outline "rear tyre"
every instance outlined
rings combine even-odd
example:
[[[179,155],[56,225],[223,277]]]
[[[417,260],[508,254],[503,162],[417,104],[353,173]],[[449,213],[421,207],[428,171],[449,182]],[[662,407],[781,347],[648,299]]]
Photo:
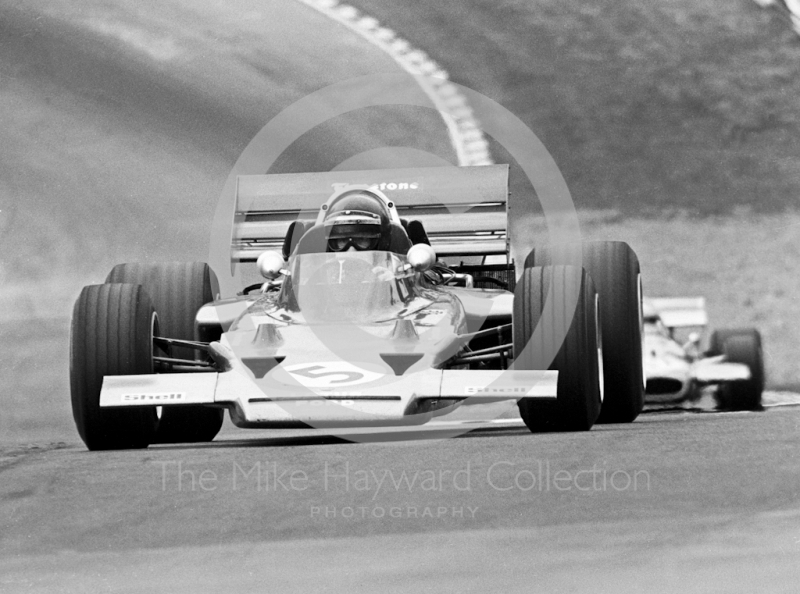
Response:
[[[724,354],[724,345],[728,338],[738,335],[749,335],[757,337],[759,344],[761,344],[760,332],[753,328],[730,328],[726,329],[718,329],[713,331],[709,339],[709,346],[706,354],[709,356],[716,356]]]
[[[600,315],[602,327],[604,370],[604,399],[598,423],[631,423],[641,411],[644,405],[644,378],[642,348],[643,338],[641,301],[642,297],[640,267],[636,253],[624,242],[600,241],[594,242],[563,244],[537,248],[527,257],[525,267],[556,264],[579,263],[588,272],[600,297]]]
[[[754,329],[738,329],[732,330],[715,331],[712,335],[710,346],[719,349],[719,354],[725,355],[726,362],[739,363],[749,366],[751,377],[748,381],[731,382],[720,386],[717,392],[717,403],[719,408],[727,410],[763,410],[761,400],[765,382],[765,376],[762,343],[760,333]]]
[[[198,262],[171,262],[151,264],[133,263],[120,264],[114,267],[106,279],[106,283],[129,283],[141,285],[150,296],[159,317],[159,331],[161,336],[186,340],[195,340],[195,319],[197,311],[205,304],[214,300],[218,285],[216,277],[207,264]],[[208,442],[214,438],[221,428],[224,416],[224,409],[201,406],[178,407],[164,407],[154,443]],[[192,349],[173,348],[172,355],[179,358],[192,358],[196,355]]]
[[[129,449],[147,447],[155,437],[158,421],[155,407],[120,409],[101,409],[99,405],[100,393],[104,376],[152,374],[152,343],[153,329],[156,319],[150,298],[140,286],[128,284],[104,284],[84,287],[73,309],[70,338],[70,380],[72,411],[78,432],[89,450]]]
[[[567,266],[526,268],[515,290],[513,326],[515,359],[513,368],[528,370],[559,370],[556,402],[545,402],[522,398],[518,402],[519,413],[531,431],[584,431],[590,429],[599,415],[601,404],[599,351],[601,343],[599,322],[597,318],[599,311],[598,296],[589,277],[581,268]]]

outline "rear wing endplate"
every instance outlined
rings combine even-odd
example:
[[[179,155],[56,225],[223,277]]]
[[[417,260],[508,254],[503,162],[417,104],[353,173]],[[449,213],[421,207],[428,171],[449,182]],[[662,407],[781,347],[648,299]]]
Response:
[[[314,222],[320,208],[334,192],[345,185],[364,184],[376,187],[394,202],[401,218],[421,221],[434,248],[439,256],[482,255],[508,255],[507,223],[508,165],[470,167],[439,167],[238,176],[236,191],[236,201],[231,244],[231,257],[234,262],[253,262],[265,250],[280,250],[290,224],[297,219]]]

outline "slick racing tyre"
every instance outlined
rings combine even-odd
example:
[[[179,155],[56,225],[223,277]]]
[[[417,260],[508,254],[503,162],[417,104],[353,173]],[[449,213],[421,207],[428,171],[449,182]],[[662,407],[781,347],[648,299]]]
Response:
[[[120,409],[100,409],[99,400],[104,376],[149,374],[153,373],[152,352],[152,338],[156,319],[150,298],[141,286],[128,284],[104,284],[84,287],[73,309],[70,338],[70,385],[73,416],[79,433],[89,450],[129,449],[147,447],[155,437],[158,421],[155,407]]]
[[[706,354],[709,356],[716,356],[724,354],[724,345],[728,338],[737,335],[749,335],[761,345],[761,337],[759,331],[753,328],[729,328],[727,329],[718,329],[713,331],[709,339],[709,346]]]
[[[600,297],[600,314],[602,325],[604,368],[604,400],[598,423],[623,423],[632,422],[642,410],[644,403],[644,377],[642,348],[643,338],[641,301],[642,297],[640,269],[638,259],[633,250],[624,242],[606,241],[552,245],[534,249],[526,259],[525,267],[567,264],[580,262],[591,278]]]
[[[549,369],[559,371],[556,401],[548,402],[523,398],[518,401],[520,415],[531,431],[585,431],[591,428],[600,413],[602,397],[600,380],[602,369],[600,361],[602,355],[599,316],[600,309],[598,297],[590,277],[580,268],[568,266],[526,268],[515,290],[513,318],[514,368],[528,370]]]
[[[710,341],[710,350],[715,354],[723,354],[727,362],[746,364],[750,370],[751,378],[746,381],[730,382],[719,386],[717,393],[717,403],[719,408],[727,410],[762,410],[761,400],[765,382],[765,376],[762,343],[760,333],[754,329],[717,330],[712,335]]]
[[[207,264],[198,262],[170,262],[153,264],[131,263],[116,265],[106,279],[106,283],[129,283],[141,285],[150,296],[158,316],[160,336],[195,341],[195,316],[201,306],[214,300],[217,284],[216,276]],[[220,430],[224,416],[224,409],[201,406],[188,407],[163,407],[161,418],[154,443],[208,442],[212,440]],[[192,349],[172,348],[172,356],[180,358],[194,358],[196,353]]]

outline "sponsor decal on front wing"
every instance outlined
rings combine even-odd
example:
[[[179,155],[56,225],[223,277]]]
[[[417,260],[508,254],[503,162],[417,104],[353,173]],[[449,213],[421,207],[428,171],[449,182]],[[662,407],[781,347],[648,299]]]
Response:
[[[481,386],[467,386],[464,388],[465,394],[472,395],[480,394],[487,395],[492,395],[505,394],[521,396],[527,395],[535,386],[515,386],[517,387],[489,386],[485,387]]]
[[[182,401],[186,399],[186,392],[168,393],[164,393],[140,393],[124,394],[120,397],[122,402],[169,402]]]

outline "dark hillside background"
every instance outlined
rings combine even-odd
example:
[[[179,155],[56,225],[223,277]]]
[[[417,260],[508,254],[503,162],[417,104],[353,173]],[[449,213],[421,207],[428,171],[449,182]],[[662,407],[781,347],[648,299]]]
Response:
[[[780,211],[797,207],[800,200],[800,40],[776,11],[763,10],[750,0],[597,0],[589,3],[558,0],[423,0],[391,4],[376,0],[355,0],[351,3],[393,27],[447,68],[454,80],[490,97],[515,113],[539,136],[559,164],[578,208],[612,209],[625,216],[666,214],[682,209],[701,215]]]

